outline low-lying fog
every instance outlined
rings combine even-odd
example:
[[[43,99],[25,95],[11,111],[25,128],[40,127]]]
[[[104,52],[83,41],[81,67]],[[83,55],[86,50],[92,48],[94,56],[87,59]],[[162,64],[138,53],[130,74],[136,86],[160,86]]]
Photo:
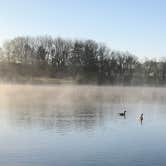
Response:
[[[61,123],[66,122],[63,118],[67,118],[69,123],[75,123],[75,119],[82,118],[85,119],[81,122],[86,124],[87,120],[91,123],[98,122],[99,119],[102,120],[110,115],[110,118],[116,117],[118,112],[123,112],[125,108],[129,117],[134,114],[137,118],[143,112],[153,115],[157,110],[160,114],[160,109],[157,109],[159,107],[165,106],[166,98],[165,88],[145,87],[122,87],[114,86],[116,87],[106,86],[75,86],[70,85],[62,86],[63,85],[55,86],[50,86],[28,85],[0,85],[0,104],[1,112],[8,112],[9,116],[6,118],[10,118],[9,123],[12,120],[24,119],[23,123],[28,122],[26,123],[50,122],[50,117],[52,120],[52,125],[58,122],[57,120],[61,119]],[[151,106],[153,109],[146,109],[147,106]],[[76,124],[76,127],[79,127],[79,124]],[[154,112],[154,107],[156,108]]]
[[[0,85],[0,100],[2,105],[5,102],[12,102],[16,104],[22,105],[23,104],[29,105],[40,102],[42,99],[42,103],[49,104],[52,102],[58,104],[62,105],[67,104],[78,104],[78,102],[90,102],[90,101],[94,102],[98,102],[102,100],[102,102],[120,102],[124,106],[129,103],[132,102],[155,102],[156,100],[160,102],[165,102],[166,98],[165,88],[153,87],[138,87],[104,86],[97,86],[91,85],[93,86],[69,85],[57,85],[53,86],[41,85],[43,86],[35,85]]]

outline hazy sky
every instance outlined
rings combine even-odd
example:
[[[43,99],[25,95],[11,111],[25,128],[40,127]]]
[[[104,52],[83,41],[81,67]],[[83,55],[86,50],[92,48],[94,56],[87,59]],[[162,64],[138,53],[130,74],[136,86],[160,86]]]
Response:
[[[123,51],[127,50],[139,57],[157,57],[166,56],[166,0],[0,0],[0,42],[2,43],[5,39],[9,39],[21,35],[29,35],[33,36],[40,35],[51,35],[54,37],[59,36],[67,38],[90,39],[106,43],[111,48]]]

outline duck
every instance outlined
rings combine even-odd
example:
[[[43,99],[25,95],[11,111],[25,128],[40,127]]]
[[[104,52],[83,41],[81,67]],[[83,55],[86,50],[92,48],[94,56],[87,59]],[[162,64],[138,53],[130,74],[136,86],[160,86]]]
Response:
[[[123,113],[117,113],[121,116],[125,116],[127,111],[125,109]]]
[[[143,113],[142,113],[139,119],[140,119],[141,123],[143,120]]]

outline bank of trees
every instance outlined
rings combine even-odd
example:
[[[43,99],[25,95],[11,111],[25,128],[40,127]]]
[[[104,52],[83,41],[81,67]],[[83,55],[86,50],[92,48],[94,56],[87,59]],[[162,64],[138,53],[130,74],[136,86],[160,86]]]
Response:
[[[164,58],[162,61],[158,62],[154,60],[147,60],[143,63],[139,62],[138,58],[128,52],[122,52],[114,51],[110,49],[104,44],[98,43],[92,40],[68,40],[60,38],[53,38],[46,36],[42,37],[18,37],[4,43],[3,47],[0,50],[0,74],[1,78],[9,77],[15,77],[20,75],[23,77],[39,77],[62,78],[67,78],[69,77],[81,83],[118,84],[139,84],[143,83],[156,84],[162,84],[166,83],[166,61]]]

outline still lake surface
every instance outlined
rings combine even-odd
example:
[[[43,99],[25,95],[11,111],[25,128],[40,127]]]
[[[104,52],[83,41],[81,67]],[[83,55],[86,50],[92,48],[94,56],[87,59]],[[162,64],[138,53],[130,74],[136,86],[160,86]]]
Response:
[[[140,87],[126,87],[82,86],[46,86],[14,85],[0,85],[0,165],[5,166],[85,166],[99,166],[103,165],[122,166],[166,166],[166,161],[166,88]],[[118,112],[123,112],[124,108],[127,110],[126,119],[118,116]],[[138,116],[144,112],[144,120],[142,126],[139,121]]]

